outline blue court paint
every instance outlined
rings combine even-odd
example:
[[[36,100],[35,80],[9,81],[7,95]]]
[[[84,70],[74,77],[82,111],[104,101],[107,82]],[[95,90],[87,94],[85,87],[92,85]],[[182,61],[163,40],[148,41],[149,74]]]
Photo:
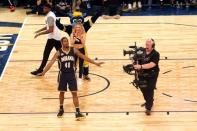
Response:
[[[10,22],[1,22],[0,20],[0,27],[21,27],[22,25],[22,23]]]
[[[13,49],[15,42],[17,38],[18,34],[12,34],[12,32],[9,32],[9,34],[0,34],[0,79],[1,77],[1,76],[3,72],[3,71],[5,68],[6,64],[8,61],[10,55]],[[22,24],[23,23],[7,22],[0,22],[0,27],[12,27],[21,28]]]
[[[0,78],[5,66],[8,61],[9,56],[13,48],[13,46],[15,44],[16,39],[18,35],[19,34],[5,35],[1,35],[0,33],[0,37],[2,37],[0,39]],[[1,46],[2,45],[4,45],[5,42],[9,44],[13,44],[9,46]],[[10,37],[8,40],[7,37]],[[5,36],[5,40],[4,38]]]

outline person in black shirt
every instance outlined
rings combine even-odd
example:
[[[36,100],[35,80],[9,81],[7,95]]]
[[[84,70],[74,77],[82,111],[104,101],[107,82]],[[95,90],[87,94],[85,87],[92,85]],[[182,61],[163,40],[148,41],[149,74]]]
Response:
[[[96,12],[103,11],[103,0],[91,0],[91,10],[90,15],[94,14]]]
[[[44,15],[45,14],[43,10],[45,5],[50,3],[47,2],[47,0],[38,0],[36,5],[34,6],[33,7],[31,11],[27,11],[26,13],[27,15],[32,14]]]
[[[103,4],[103,0],[92,0],[91,3],[93,5],[102,6]]]
[[[146,110],[145,114],[150,115],[151,113],[151,109],[153,105],[154,97],[154,89],[156,89],[157,77],[158,79],[159,71],[159,66],[160,54],[155,49],[155,43],[153,39],[150,39],[146,41],[146,53],[145,60],[141,63],[137,65],[134,65],[134,68],[137,70],[141,70],[143,71],[142,75],[139,75],[139,81],[146,81],[146,87],[140,87],[140,89],[142,93],[145,100],[145,104],[142,104],[142,106],[145,106]]]
[[[68,16],[69,10],[70,12],[71,6],[70,1],[66,0],[62,0],[60,1],[56,1],[56,4],[54,6],[55,10],[54,8],[56,15],[56,16],[60,17],[64,16]]]
[[[81,113],[80,113],[78,96],[77,93],[77,83],[75,75],[75,63],[75,55],[79,55],[77,56],[89,62],[98,66],[100,66],[104,63],[102,62],[96,62],[87,57],[81,53],[80,53],[78,49],[74,49],[74,48],[69,46],[69,42],[67,38],[65,37],[64,36],[61,40],[62,48],[58,50],[44,70],[41,74],[38,75],[43,76],[44,76],[46,72],[50,69],[57,59],[59,64],[59,68],[58,83],[59,83],[58,90],[60,92],[59,96],[60,106],[59,113],[58,111],[57,117],[62,117],[64,113],[63,105],[64,101],[64,94],[67,90],[67,88],[70,90],[73,97],[73,102],[76,109],[76,114],[75,112],[76,120],[81,120],[85,118],[85,116]]]
[[[119,19],[120,17],[121,10],[120,7],[121,5],[119,0],[104,0],[104,13],[103,18],[106,19],[114,18],[115,19]]]

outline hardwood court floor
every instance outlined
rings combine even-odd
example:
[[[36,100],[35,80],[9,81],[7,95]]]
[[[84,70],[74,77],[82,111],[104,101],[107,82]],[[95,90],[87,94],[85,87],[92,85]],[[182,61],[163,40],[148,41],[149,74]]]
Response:
[[[33,39],[34,32],[44,25],[44,18],[40,16],[24,16],[24,11],[20,10],[15,14],[21,18],[19,22],[24,20],[24,25],[18,39],[17,44],[0,84],[0,130],[15,130],[24,131],[28,130],[45,131],[79,131],[109,130],[124,131],[139,130],[147,131],[152,130],[189,131],[197,129],[197,81],[197,52],[196,54],[197,42],[197,16],[145,16],[123,17],[119,20],[104,20],[100,18],[87,34],[87,44],[89,56],[93,58],[103,59],[105,63],[101,68],[90,65],[91,76],[92,82],[83,82],[79,89],[79,96],[94,94],[86,97],[80,97],[81,110],[89,113],[86,120],[78,122],[74,120],[73,107],[70,93],[66,93],[65,108],[67,112],[63,119],[59,119],[55,116],[58,109],[58,93],[56,90],[57,70],[58,72],[57,64],[47,73],[45,77],[35,77],[30,75],[30,72],[39,66],[46,40],[46,36],[42,36],[37,39]],[[160,52],[161,56],[160,66],[161,70],[155,94],[155,103],[152,116],[147,116],[143,113],[144,109],[139,106],[144,102],[140,91],[136,89],[128,83],[132,80],[133,76],[129,76],[122,71],[122,65],[129,63],[128,56],[122,56],[122,49],[126,49],[136,41],[139,46],[143,46],[146,39],[151,37],[155,39],[156,43],[156,49]],[[0,18],[8,21],[6,16],[8,13],[4,11]],[[69,23],[68,19],[62,18],[63,23]],[[1,29],[0,33],[8,31],[5,29]],[[108,88],[106,87],[109,80],[110,84]],[[13,15],[11,20],[15,21]],[[127,116],[126,112],[131,112]],[[169,110],[169,115],[166,114]]]

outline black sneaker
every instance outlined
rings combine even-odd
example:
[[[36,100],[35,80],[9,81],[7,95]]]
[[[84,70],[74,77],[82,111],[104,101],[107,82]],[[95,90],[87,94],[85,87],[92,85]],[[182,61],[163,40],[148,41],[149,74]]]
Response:
[[[31,72],[32,75],[41,76],[38,74],[40,74],[44,71],[42,69],[38,69],[36,70]]]
[[[83,80],[91,81],[89,80],[91,80],[89,76],[87,75],[83,75]]]
[[[85,115],[84,115],[81,113],[77,113],[75,114],[76,118],[77,121],[84,120],[86,118]]]
[[[58,118],[62,118],[64,114],[64,109],[59,109],[59,111],[57,115]]]
[[[146,115],[149,116],[151,115],[151,110],[148,110],[148,108],[145,112]]]

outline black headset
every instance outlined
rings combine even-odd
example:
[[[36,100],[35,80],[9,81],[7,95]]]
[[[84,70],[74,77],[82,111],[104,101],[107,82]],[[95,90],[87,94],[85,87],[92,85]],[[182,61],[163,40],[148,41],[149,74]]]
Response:
[[[152,44],[152,48],[155,48],[155,43],[154,39],[151,38]]]

